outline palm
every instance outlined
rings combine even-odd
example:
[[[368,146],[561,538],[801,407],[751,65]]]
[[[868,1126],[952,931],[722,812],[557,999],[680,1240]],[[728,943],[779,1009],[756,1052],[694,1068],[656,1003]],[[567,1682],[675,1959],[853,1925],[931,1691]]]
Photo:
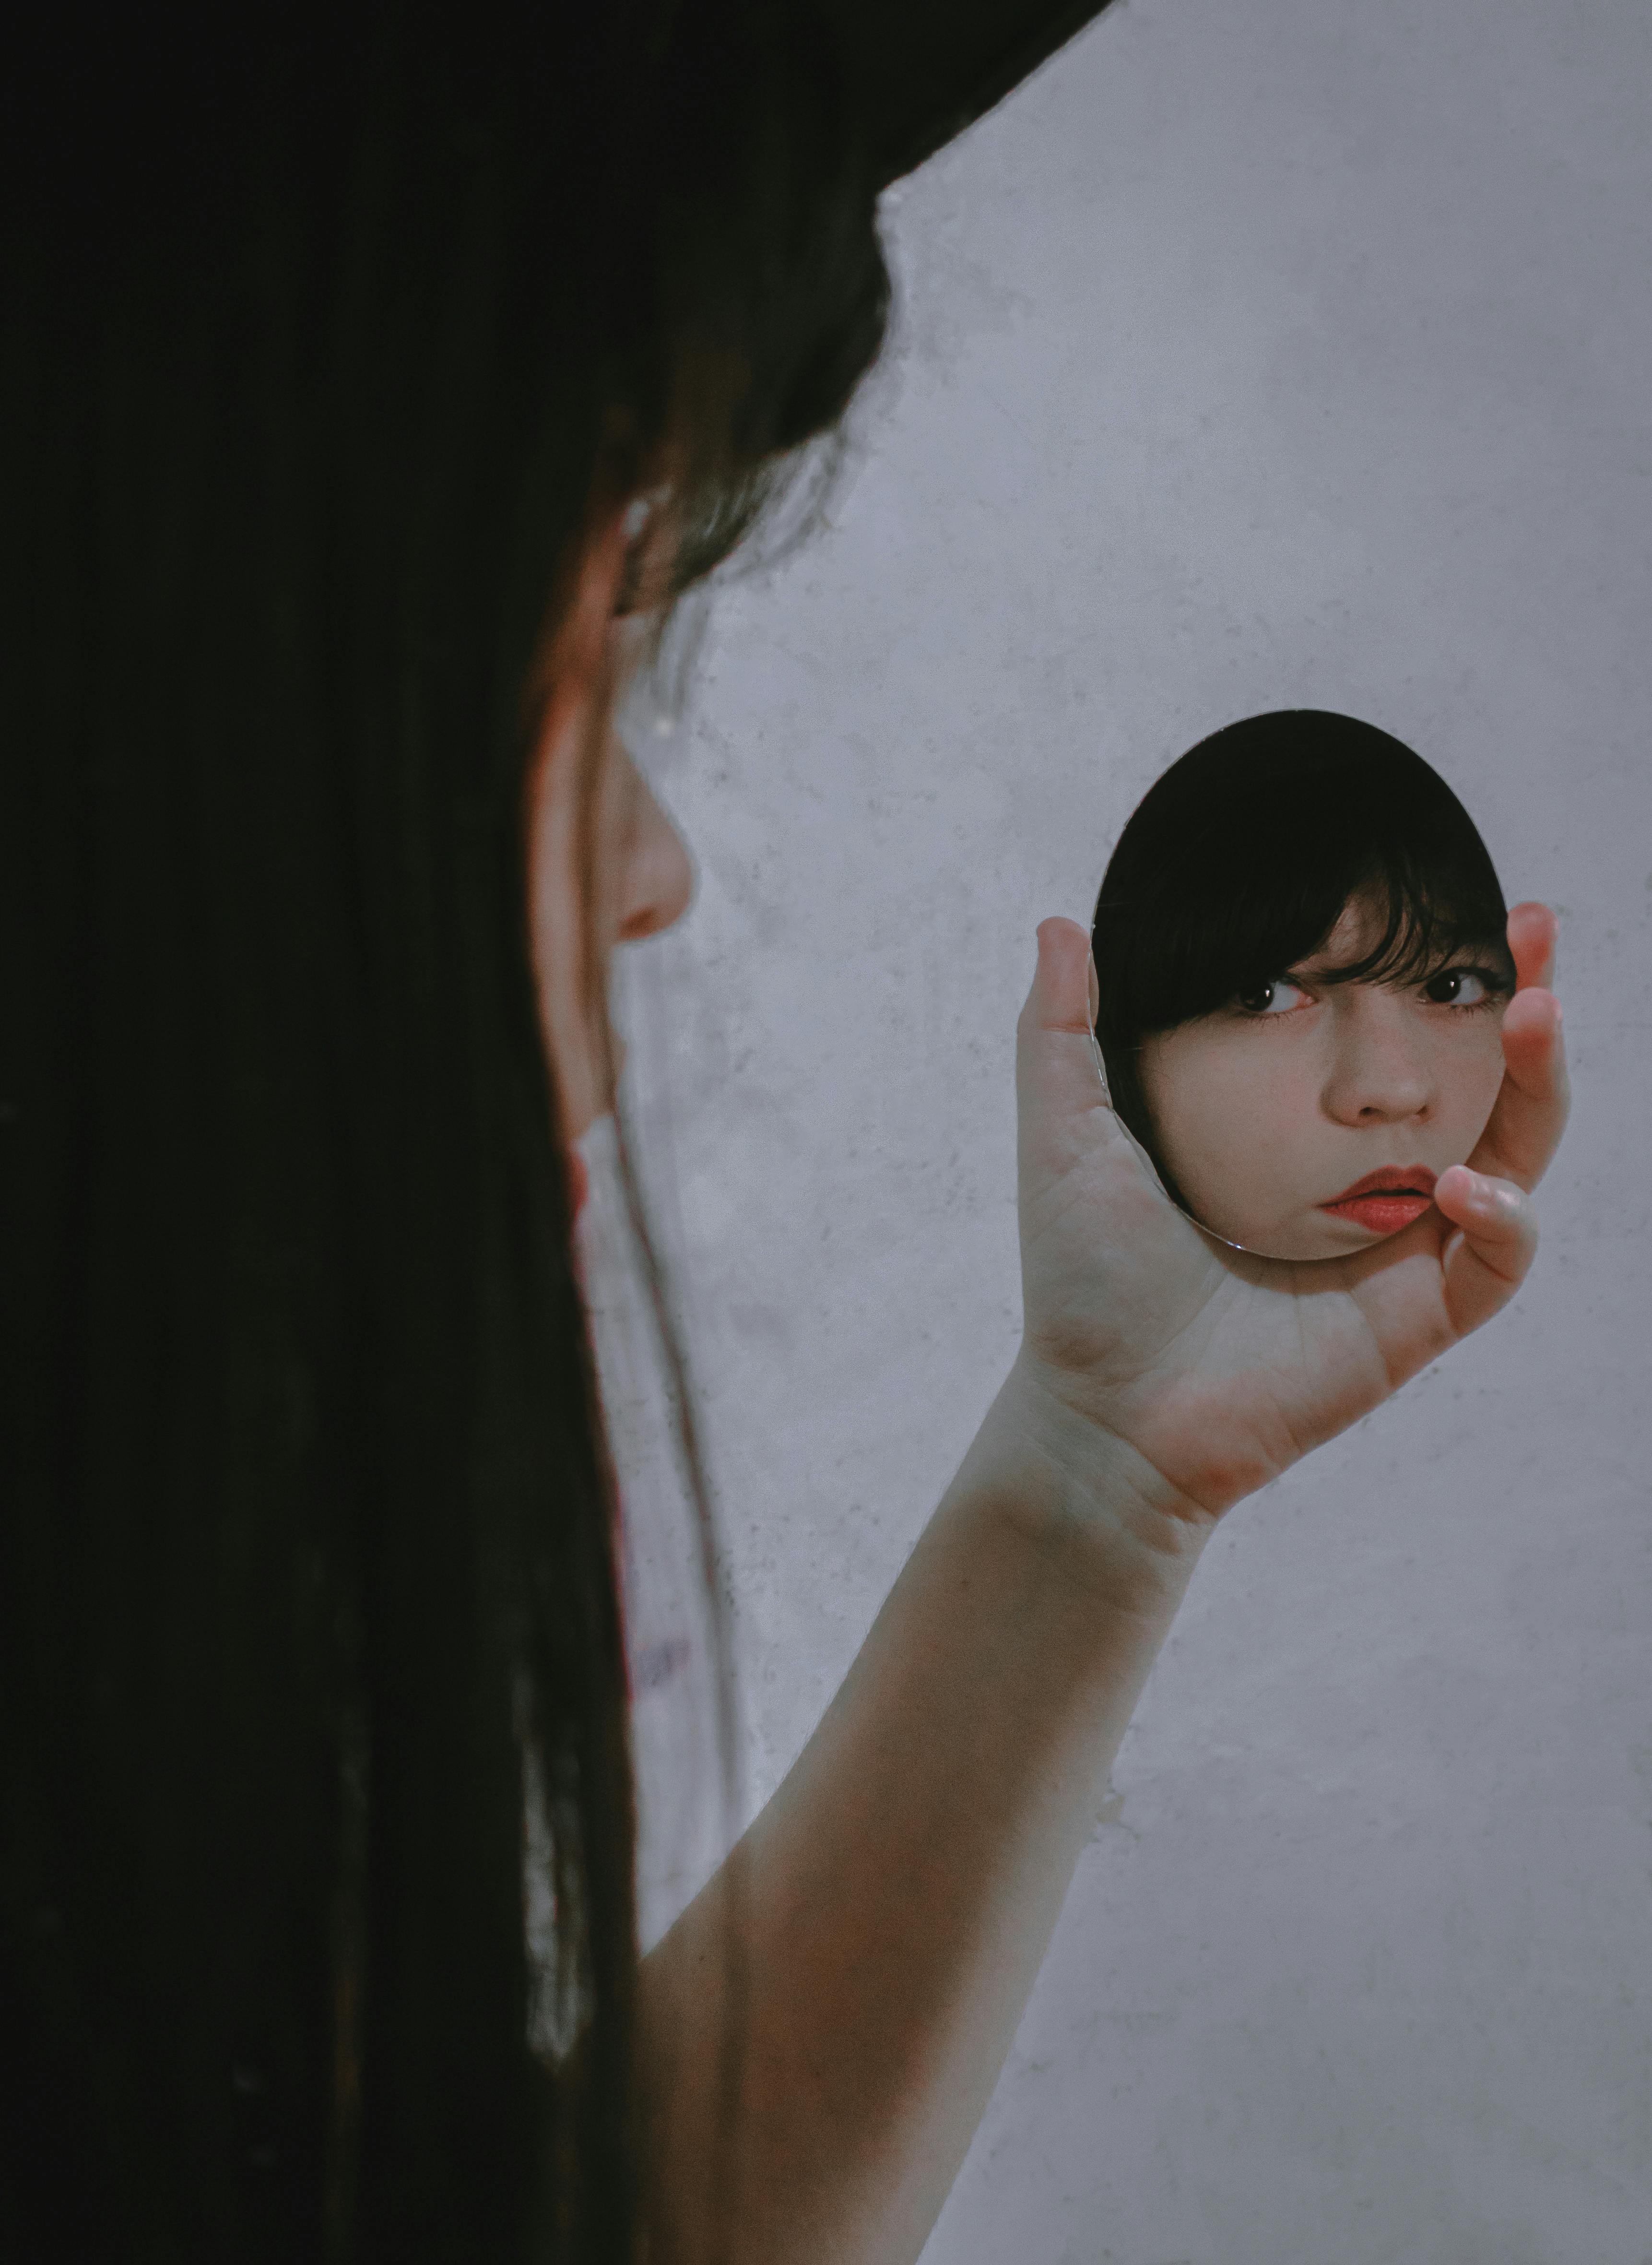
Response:
[[[1566,1110],[1556,1009],[1543,988],[1553,958],[1553,918],[1537,907],[1518,907],[1510,924],[1524,995],[1504,1021],[1509,1074],[1472,1168],[1509,1186],[1493,1218],[1474,1208],[1471,1182],[1454,1204],[1464,1234],[1437,1211],[1357,1257],[1314,1264],[1271,1262],[1227,1249],[1203,1235],[1161,1196],[1102,1097],[1073,968],[1084,969],[1082,931],[1057,922],[1021,1028],[1021,1209],[1027,1352],[1063,1399],[1125,1440],[1190,1503],[1215,1514],[1353,1421],[1507,1301],[1529,1261],[1533,1232],[1519,1191],[1534,1184],[1557,1141]],[[1442,1182],[1440,1205],[1452,1204],[1452,1183]]]

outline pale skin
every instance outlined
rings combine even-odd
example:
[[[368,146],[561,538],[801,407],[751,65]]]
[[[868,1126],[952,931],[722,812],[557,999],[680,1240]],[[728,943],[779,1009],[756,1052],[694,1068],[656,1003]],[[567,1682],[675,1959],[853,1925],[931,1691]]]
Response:
[[[1501,972],[1471,950],[1453,955],[1424,983],[1327,982],[1332,970],[1355,963],[1381,939],[1384,907],[1351,901],[1321,948],[1249,1001],[1241,1000],[1143,1041],[1139,1068],[1160,1154],[1194,1216],[1224,1239],[1269,1256],[1303,1261],[1358,1252],[1380,1239],[1380,1230],[1323,1207],[1376,1169],[1419,1167],[1424,1192],[1438,1175],[1471,1157],[1495,1108],[1505,1070],[1501,1031],[1504,1004]],[[1516,907],[1521,924],[1542,908]]]
[[[640,2018],[656,2175],[650,2254],[662,2265],[717,2255],[733,2265],[909,2265],[923,2246],[997,2078],[1139,1691],[1213,1526],[1232,1505],[1362,1415],[1508,1302],[1532,1263],[1537,1232],[1530,1193],[1559,1140],[1567,1105],[1550,914],[1523,905],[1509,923],[1520,988],[1501,1018],[1502,1083],[1471,1158],[1440,1176],[1434,1209],[1372,1249],[1314,1264],[1277,1264],[1217,1246],[1165,1199],[1106,1104],[1094,1063],[1088,935],[1072,920],[1045,920],[1016,1039],[1023,1341],[999,1395],[816,1734],[727,1864],[643,1963]],[[665,929],[688,900],[688,856],[608,727],[617,669],[611,616],[625,550],[616,521],[591,536],[549,663],[550,695],[529,797],[534,951],[546,1036],[570,1140],[610,1103],[611,1050],[593,1021],[600,989],[582,975],[577,811],[581,760],[603,747],[608,763],[591,841],[594,952]],[[730,2162],[717,2154],[726,1944],[733,1920],[746,1978],[738,2013],[746,2077]]]

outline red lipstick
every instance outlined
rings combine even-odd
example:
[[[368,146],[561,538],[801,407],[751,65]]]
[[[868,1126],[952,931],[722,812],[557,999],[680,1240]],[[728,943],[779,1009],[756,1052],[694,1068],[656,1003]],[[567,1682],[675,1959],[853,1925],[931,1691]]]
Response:
[[[1341,1195],[1318,1208],[1365,1227],[1380,1236],[1391,1234],[1411,1224],[1430,1207],[1437,1176],[1430,1169],[1421,1165],[1408,1168],[1384,1167],[1351,1183]]]

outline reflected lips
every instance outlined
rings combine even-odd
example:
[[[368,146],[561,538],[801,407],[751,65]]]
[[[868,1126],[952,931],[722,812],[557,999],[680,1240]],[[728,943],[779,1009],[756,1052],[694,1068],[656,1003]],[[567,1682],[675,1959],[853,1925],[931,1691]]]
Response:
[[[1430,1207],[1437,1175],[1426,1167],[1385,1167],[1355,1182],[1336,1198],[1320,1206],[1325,1212],[1350,1220],[1379,1234],[1390,1234],[1411,1224]]]

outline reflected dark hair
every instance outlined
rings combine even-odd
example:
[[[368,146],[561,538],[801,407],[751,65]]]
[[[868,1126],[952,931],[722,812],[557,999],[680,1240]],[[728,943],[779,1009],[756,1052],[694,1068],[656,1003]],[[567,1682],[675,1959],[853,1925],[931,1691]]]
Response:
[[[569,1191],[528,957],[522,805],[537,658],[591,521],[666,460],[690,578],[727,553],[793,451],[834,420],[881,341],[889,296],[868,165],[825,42],[793,9],[599,0],[304,0],[105,9],[65,0],[11,26],[0,91],[0,2254],[35,2261],[630,2261],[639,2218],[632,1807],[609,1475],[570,1245]],[[529,2050],[523,1915],[524,1769],[532,1760],[549,1811],[559,1940],[582,2033],[560,2061]]]
[[[1156,1148],[1137,1065],[1142,1039],[1209,1014],[1284,973],[1323,944],[1350,899],[1366,899],[1379,907],[1383,926],[1366,952],[1328,977],[1332,982],[1422,983],[1467,947],[1514,987],[1503,892],[1489,856],[1461,802],[1421,755],[1373,725],[1332,712],[1299,709],[1236,722],[1196,745],[1154,783],[1128,820],[1103,879],[1091,932],[1101,1001],[1096,1027],[1114,1109],[1150,1154]]]

